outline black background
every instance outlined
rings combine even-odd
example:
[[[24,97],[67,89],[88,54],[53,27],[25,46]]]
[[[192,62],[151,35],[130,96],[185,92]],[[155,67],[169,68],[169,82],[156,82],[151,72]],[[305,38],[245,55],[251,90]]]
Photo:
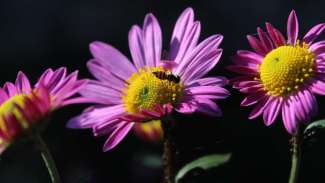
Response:
[[[33,82],[48,67],[56,68],[66,66],[72,71],[78,68],[81,77],[91,77],[85,66],[86,62],[91,56],[88,50],[89,43],[96,40],[108,42],[129,56],[127,36],[130,27],[134,24],[141,24],[146,13],[153,12],[158,19],[163,30],[164,49],[168,49],[168,44],[174,24],[182,11],[189,6],[193,7],[197,18],[201,21],[202,27],[201,39],[220,32],[225,38],[222,45],[224,53],[218,65],[210,74],[215,75],[224,75],[231,78],[232,74],[224,70],[230,62],[229,57],[239,49],[249,49],[245,34],[255,34],[257,26],[264,27],[264,22],[268,21],[285,33],[287,17],[292,9],[296,9],[299,20],[301,37],[314,25],[325,20],[325,1],[299,0],[274,0],[270,1],[256,0],[215,0],[207,1],[165,0],[131,1],[121,0],[117,1],[101,0],[60,1],[48,0],[0,0],[0,82],[14,81],[18,71],[23,70]],[[180,121],[184,126],[179,132],[183,145],[181,163],[185,163],[203,154],[231,151],[233,155],[229,164],[211,173],[199,174],[204,178],[201,182],[258,182],[287,182],[290,166],[289,136],[286,132],[280,119],[270,127],[264,126],[261,118],[252,121],[246,120],[251,108],[240,108],[239,103],[244,96],[228,87],[233,96],[219,103],[224,113],[223,118],[191,117],[181,117]],[[148,155],[152,158],[160,156],[161,148],[159,144],[154,145],[143,142],[131,134],[115,149],[106,153],[102,153],[102,145],[106,138],[94,139],[90,130],[70,130],[65,128],[66,121],[71,117],[78,114],[85,106],[68,106],[54,113],[51,124],[43,135],[53,154],[64,183],[111,183],[138,182],[145,183],[160,182],[162,169],[149,167],[141,160]],[[12,147],[2,155],[0,163],[0,183],[42,183],[51,182],[38,152],[32,149],[31,145],[26,144]],[[324,170],[325,158],[324,137],[304,145],[303,158],[300,182],[324,182],[325,178]],[[320,118],[324,116],[322,97],[318,97],[320,106]]]

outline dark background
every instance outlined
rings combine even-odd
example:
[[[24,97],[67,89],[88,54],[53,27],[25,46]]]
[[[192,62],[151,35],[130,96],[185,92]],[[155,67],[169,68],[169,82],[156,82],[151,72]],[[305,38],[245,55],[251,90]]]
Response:
[[[210,75],[225,75],[231,79],[232,74],[225,71],[225,66],[231,62],[229,58],[238,49],[248,49],[246,34],[255,34],[257,25],[264,27],[264,22],[268,21],[285,33],[287,17],[292,9],[296,9],[300,23],[300,36],[308,31],[312,26],[325,20],[325,1],[299,0],[247,0],[243,1],[227,0],[195,1],[178,0],[170,1],[165,0],[131,1],[121,0],[117,1],[101,0],[60,1],[48,0],[0,0],[0,82],[14,81],[18,71],[23,70],[33,82],[48,67],[68,66],[69,71],[80,70],[81,77],[90,77],[85,66],[86,62],[91,56],[88,50],[88,43],[97,40],[108,42],[129,56],[127,36],[130,27],[134,24],[141,24],[146,13],[153,12],[158,19],[163,30],[164,49],[168,49],[168,44],[174,24],[182,11],[189,6],[194,8],[197,17],[202,23],[201,39],[220,32],[225,38],[222,46],[224,53],[217,67],[212,71]],[[178,132],[182,143],[180,165],[202,155],[211,153],[232,151],[233,155],[229,164],[211,172],[202,172],[187,179],[192,180],[200,178],[200,182],[267,182],[287,182],[290,166],[289,136],[286,132],[280,120],[270,127],[264,127],[261,117],[252,121],[246,120],[251,108],[240,108],[239,103],[244,96],[228,87],[233,96],[219,103],[224,112],[223,118],[208,118],[197,115],[193,117],[180,117],[180,122],[184,127]],[[78,114],[85,106],[69,106],[54,113],[50,126],[43,134],[53,154],[64,183],[127,183],[138,182],[145,183],[160,182],[162,173],[158,163],[162,147],[158,144],[154,145],[141,141],[131,134],[115,149],[106,153],[101,152],[105,138],[94,139],[90,130],[70,130],[65,128],[66,121],[71,117]],[[32,149],[31,145],[15,145],[2,155],[0,163],[0,183],[46,183],[50,180],[38,152]],[[304,150],[300,182],[324,182],[325,178],[324,170],[325,138],[317,138],[304,145]],[[320,107],[320,118],[324,116],[324,101],[318,96]]]

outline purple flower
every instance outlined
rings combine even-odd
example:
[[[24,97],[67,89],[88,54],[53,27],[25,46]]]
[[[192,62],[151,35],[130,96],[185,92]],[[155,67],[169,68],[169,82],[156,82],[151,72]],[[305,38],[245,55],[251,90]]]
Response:
[[[255,52],[239,50],[233,58],[235,65],[229,66],[229,69],[243,75],[233,80],[233,86],[243,93],[249,95],[242,101],[241,106],[247,106],[256,105],[250,114],[249,119],[255,118],[263,114],[264,123],[268,126],[272,124],[280,113],[282,113],[282,117],[286,130],[291,134],[295,134],[299,122],[308,123],[317,112],[317,102],[314,94],[325,95],[325,41],[315,42],[316,38],[320,35],[325,28],[325,23],[319,24],[310,29],[302,39],[298,39],[298,22],[295,11],[292,11],[289,16],[287,26],[287,41],[280,32],[269,23],[266,23],[266,33],[261,28],[257,28],[257,32],[258,38],[250,35],[247,36],[248,42]]]
[[[138,122],[146,122],[159,119],[174,110],[181,113],[189,114],[199,112],[214,116],[221,116],[221,109],[212,101],[222,99],[230,95],[223,87],[228,81],[223,77],[202,77],[210,71],[219,61],[222,51],[219,46],[223,38],[221,35],[213,35],[198,44],[201,26],[199,21],[194,21],[194,14],[192,8],[187,8],[177,20],[170,43],[170,50],[166,56],[162,58],[162,38],[160,26],[153,14],[147,14],[142,28],[136,25],[132,27],[129,33],[129,46],[133,63],[121,53],[111,46],[102,42],[94,42],[90,44],[90,50],[94,58],[88,62],[88,68],[97,80],[91,80],[80,92],[82,96],[97,104],[87,109],[80,115],[71,120],[67,126],[71,128],[92,128],[95,136],[109,135],[103,149],[107,151],[115,147]]]
[[[32,87],[28,79],[23,72],[19,72],[15,84],[7,81],[1,89],[0,87],[0,154],[19,137],[29,132],[31,127],[35,128],[35,126],[45,118],[51,111],[63,106],[73,103],[77,103],[85,101],[83,97],[73,97],[86,82],[86,80],[77,80],[77,71],[67,76],[66,73],[66,68],[61,68],[54,71],[52,69],[48,69],[40,78],[34,87]]]

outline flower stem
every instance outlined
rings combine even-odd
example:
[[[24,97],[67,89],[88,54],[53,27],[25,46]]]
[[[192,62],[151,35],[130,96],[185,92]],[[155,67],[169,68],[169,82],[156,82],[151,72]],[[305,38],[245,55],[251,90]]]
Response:
[[[172,183],[175,175],[175,152],[175,147],[172,130],[173,126],[172,124],[173,122],[166,117],[167,118],[165,118],[161,120],[161,124],[163,131],[164,135],[163,150],[163,164],[164,174],[163,183]]]
[[[46,144],[40,135],[41,134],[36,134],[34,137],[34,141],[36,144],[41,153],[42,158],[46,166],[51,179],[51,182],[54,183],[61,183],[61,180],[57,169],[53,158]]]
[[[297,183],[298,181],[299,170],[301,157],[301,145],[302,131],[301,127],[298,127],[297,132],[293,135],[291,140],[292,146],[292,157],[291,170],[290,174],[289,183]]]

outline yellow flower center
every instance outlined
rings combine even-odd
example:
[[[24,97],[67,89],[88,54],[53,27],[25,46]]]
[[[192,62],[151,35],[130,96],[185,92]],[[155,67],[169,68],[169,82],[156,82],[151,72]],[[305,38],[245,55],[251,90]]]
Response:
[[[122,99],[124,103],[125,110],[130,113],[136,113],[142,110],[154,110],[155,105],[159,104],[163,105],[169,103],[175,106],[182,96],[183,90],[183,86],[180,81],[179,77],[172,75],[170,71],[166,71],[159,67],[154,67],[150,68],[145,68],[140,70],[132,75],[128,80],[128,86],[124,89]]]
[[[289,94],[299,89],[314,73],[314,54],[308,51],[308,45],[304,44],[301,47],[298,43],[297,46],[282,46],[275,49],[266,55],[260,67],[260,78],[265,90],[271,95],[276,96],[284,96]]]
[[[13,96],[0,105],[0,115],[1,117],[4,116],[13,115],[17,120],[23,128],[27,128],[28,126],[26,119],[24,119],[23,115],[16,106],[17,105],[21,107],[21,108],[25,107],[25,105],[24,101],[27,97],[31,97],[27,94],[18,94],[14,96]],[[6,131],[7,129],[6,125],[3,120],[2,118],[0,120],[0,129]]]

